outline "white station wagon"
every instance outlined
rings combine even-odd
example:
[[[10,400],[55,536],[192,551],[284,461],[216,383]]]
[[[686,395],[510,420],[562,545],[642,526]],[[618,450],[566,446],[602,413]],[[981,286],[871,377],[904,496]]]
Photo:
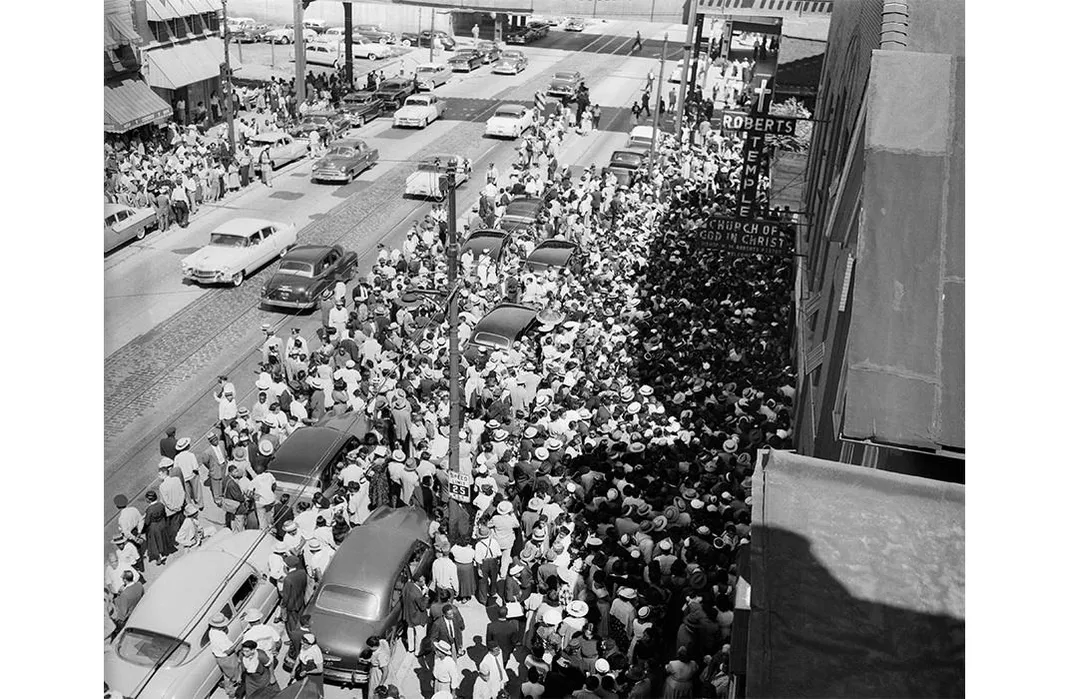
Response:
[[[283,254],[297,242],[297,229],[292,225],[252,218],[238,218],[224,223],[210,234],[209,244],[183,259],[181,263],[184,278],[199,284],[228,283],[236,287],[241,285],[246,276]]]

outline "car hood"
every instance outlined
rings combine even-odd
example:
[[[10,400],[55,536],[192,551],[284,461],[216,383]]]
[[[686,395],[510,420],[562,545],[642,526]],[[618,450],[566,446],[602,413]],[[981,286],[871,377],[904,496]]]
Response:
[[[570,81],[562,80],[552,80],[550,86],[551,89],[562,90],[570,90],[575,89],[576,84]]]
[[[500,67],[504,66],[515,67],[521,63],[521,59],[509,58],[500,58],[498,62],[498,66]]]
[[[195,268],[216,268],[226,265],[236,263],[245,257],[245,248],[229,248],[217,246],[206,246],[181,260],[183,265]]]
[[[342,657],[341,664],[349,668],[354,667],[359,656],[366,646],[367,638],[379,631],[380,623],[366,621],[353,617],[326,612],[315,607],[314,602],[305,610],[310,616],[311,631],[315,636],[327,663],[335,664],[340,661],[327,661],[327,655]]]
[[[104,653],[104,680],[108,685],[110,690],[122,696],[134,696],[137,692],[138,686],[151,671],[151,667],[138,665],[129,662],[118,656],[113,647],[109,647]],[[174,697],[168,691],[183,671],[191,671],[190,665],[195,661],[191,659],[185,664],[176,668],[160,668],[153,677],[142,689],[140,696],[157,698]]]
[[[407,117],[418,116],[423,114],[430,110],[430,106],[423,105],[419,106],[408,105],[402,107],[395,112],[395,117]]]
[[[315,162],[313,166],[314,170],[318,169],[333,168],[344,168],[355,162],[356,158],[351,158],[335,157],[327,158],[325,157]]]

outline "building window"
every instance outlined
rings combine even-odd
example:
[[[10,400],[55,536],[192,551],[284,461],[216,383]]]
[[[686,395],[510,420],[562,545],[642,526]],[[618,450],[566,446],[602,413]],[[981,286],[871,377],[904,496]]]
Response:
[[[206,31],[214,32],[220,30],[219,15],[215,13],[206,13],[201,16],[203,25],[206,29]]]
[[[196,34],[201,34],[204,30],[202,16],[200,15],[191,15],[186,18],[191,33]]]
[[[169,41],[172,35],[169,31],[166,23],[162,22],[149,21],[148,24],[155,41],[160,42],[165,42]]]

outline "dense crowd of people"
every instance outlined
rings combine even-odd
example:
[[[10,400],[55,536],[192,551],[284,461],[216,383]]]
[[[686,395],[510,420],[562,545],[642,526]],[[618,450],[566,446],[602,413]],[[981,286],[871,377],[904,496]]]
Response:
[[[447,288],[446,212],[436,205],[397,250],[380,249],[372,271],[349,288],[342,283],[325,293],[315,338],[294,329],[285,340],[266,327],[255,404],[239,407],[233,383],[223,376],[217,391],[219,425],[200,454],[192,454],[190,438],[170,433],[161,442],[160,480],[142,511],[118,495],[119,532],[105,578],[112,636],[128,614],[145,561],[159,563],[213,534],[198,516],[208,498],[223,509],[227,528],[271,528],[278,554],[268,575],[282,591],[285,635],[257,618],[238,645],[213,644],[229,696],[272,696],[278,688],[269,668],[287,640],[286,664],[297,677],[322,674],[323,659],[301,611],[340,542],[378,507],[416,506],[428,513],[436,557],[429,574],[409,582],[401,595],[406,649],[416,654],[435,699],[456,695],[462,679],[456,661],[465,652],[459,608],[484,604],[490,618],[472,697],[725,697],[738,549],[750,536],[751,479],[758,449],[790,445],[794,377],[789,352],[791,259],[734,255],[695,246],[689,233],[732,205],[739,174],[741,141],[712,127],[702,98],[691,104],[684,142],[662,141],[653,178],[643,172],[630,185],[593,166],[578,172],[561,162],[566,116],[543,119],[507,169],[488,168],[479,203],[463,216],[464,229],[493,226],[515,196],[542,196],[548,205],[535,226],[515,233],[500,263],[466,254],[458,262],[463,420],[458,461],[471,480],[471,497],[454,498],[448,486],[448,341],[442,310],[433,300],[412,302],[406,288]],[[356,415],[363,445],[347,454],[330,490],[296,502],[276,494],[267,463],[288,435],[327,416]],[[468,341],[479,318],[504,299],[540,308],[538,328],[509,349],[485,350]],[[574,266],[533,274],[522,263],[537,243],[553,236],[578,244]],[[367,651],[371,696],[399,696],[386,674],[391,652],[385,639],[372,638]]]

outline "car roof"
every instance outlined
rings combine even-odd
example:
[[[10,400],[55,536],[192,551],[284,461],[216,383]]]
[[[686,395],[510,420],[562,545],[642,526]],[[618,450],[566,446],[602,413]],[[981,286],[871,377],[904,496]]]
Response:
[[[471,336],[473,341],[477,344],[499,346],[495,343],[489,343],[481,340],[481,335],[489,335],[508,339],[512,344],[536,322],[538,312],[535,308],[519,304],[507,303],[501,303],[493,308],[476,323]]]
[[[347,147],[356,148],[367,145],[363,139],[351,138],[353,139],[342,139],[332,142],[331,148],[340,147]]]
[[[509,211],[519,209],[523,211],[535,210],[541,207],[544,203],[542,199],[532,197],[516,198],[507,205],[506,212],[508,216]]]
[[[333,246],[303,245],[294,248],[288,252],[283,261],[290,261],[313,262],[317,261],[324,257],[327,253],[333,249]]]
[[[633,128],[630,133],[630,137],[644,137],[653,138],[654,131],[652,126],[641,125]]]
[[[269,537],[260,537],[261,532],[254,530],[235,534],[225,530],[214,536],[204,548],[190,552],[169,564],[155,581],[135,608],[127,624],[129,628],[138,628],[178,638],[206,608],[209,601],[220,591],[226,589],[231,574],[250,575],[259,572],[257,565],[249,561],[243,561],[241,556],[256,544],[256,549],[250,558],[264,565],[273,543]],[[220,534],[224,535],[219,542],[212,542]]]
[[[378,596],[382,609],[389,601],[394,572],[403,563],[406,555],[415,541],[420,540],[431,543],[428,533],[429,519],[421,509],[410,507],[398,508],[380,507],[362,525],[351,530],[332,557],[323,575],[322,585],[332,584],[350,587],[356,586]]]
[[[417,66],[418,69],[423,68],[428,68],[441,69],[445,67],[443,64],[437,63],[422,63]]]
[[[106,203],[104,206],[104,216],[106,217],[120,210],[135,209],[135,207],[129,206],[124,204],[114,203]]]
[[[577,249],[577,245],[570,241],[559,239],[548,239],[539,244],[528,257],[526,262],[558,267],[563,267]]]
[[[266,467],[274,474],[282,474],[300,479],[317,473],[324,458],[336,450],[340,443],[347,439],[348,435],[334,428],[310,426],[298,429],[282,443]]]
[[[274,226],[279,227],[282,225],[275,222],[264,219],[254,218],[236,218],[227,221],[214,228],[212,232],[233,235],[248,236],[259,230],[268,226]]]
[[[611,160],[617,159],[621,156],[630,156],[626,159],[631,160],[638,158],[642,159],[645,154],[638,151],[625,149],[627,150],[617,150],[612,153]]]

